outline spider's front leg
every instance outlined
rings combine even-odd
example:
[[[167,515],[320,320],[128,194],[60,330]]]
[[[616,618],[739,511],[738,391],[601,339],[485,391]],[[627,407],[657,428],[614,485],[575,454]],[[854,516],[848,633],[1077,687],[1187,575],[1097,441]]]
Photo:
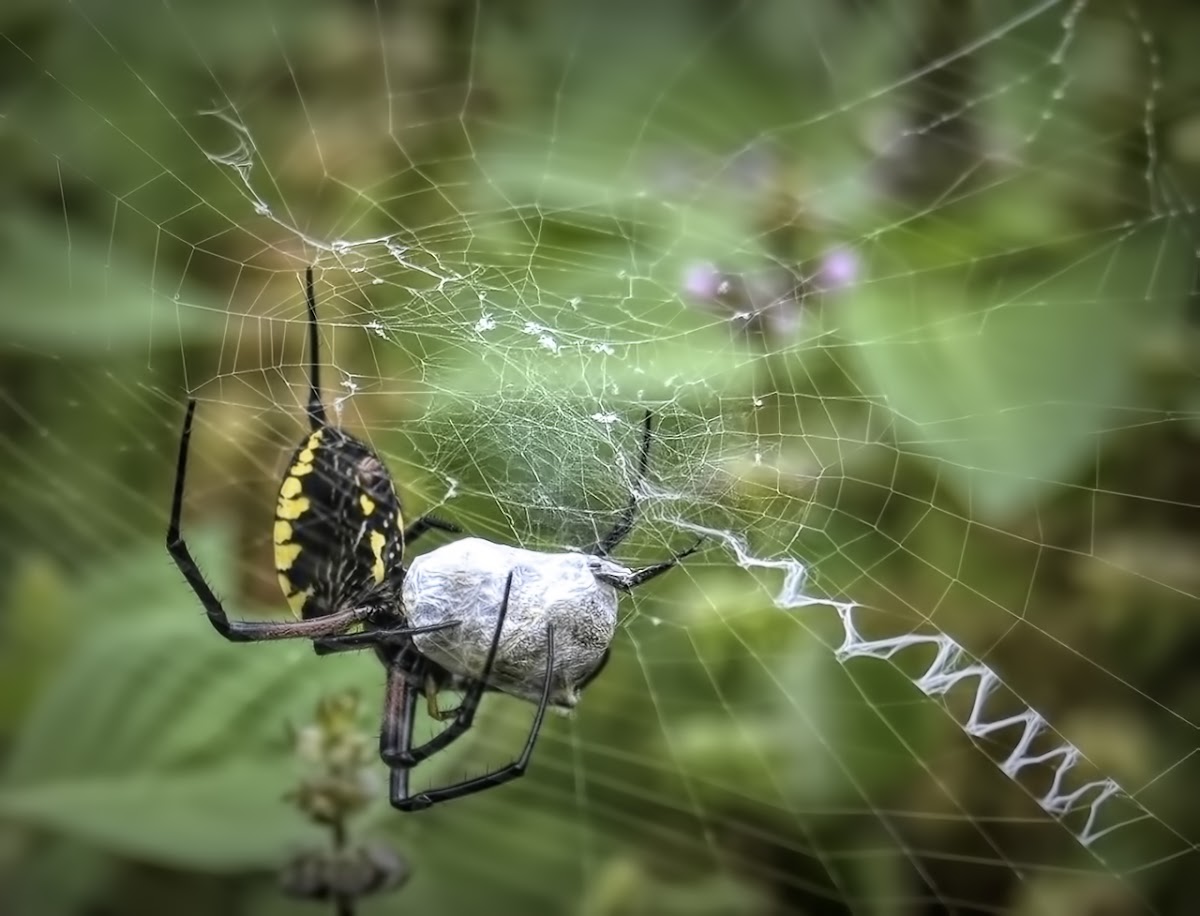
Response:
[[[350,634],[343,634],[315,640],[313,644],[318,655],[331,654],[346,651],[355,651],[375,647],[394,640],[453,628],[460,625],[460,620],[412,627],[378,628]]]
[[[259,622],[231,620],[192,557],[181,532],[181,518],[190,439],[196,404],[192,398],[188,403],[180,441],[176,478],[166,539],[167,550],[202,605],[214,629],[225,638],[233,642],[242,642],[296,638],[319,638],[339,634],[374,613],[371,607],[353,607],[317,618],[291,621]]]
[[[430,530],[439,530],[444,532],[457,534],[462,532],[462,527],[432,514],[425,514],[403,529],[403,541],[407,546]]]
[[[602,571],[594,573],[597,579],[610,585],[619,590],[627,592],[659,576],[680,564],[683,560],[697,552],[704,543],[704,538],[700,538],[690,548],[674,555],[668,560],[642,569],[619,575],[610,572]]]

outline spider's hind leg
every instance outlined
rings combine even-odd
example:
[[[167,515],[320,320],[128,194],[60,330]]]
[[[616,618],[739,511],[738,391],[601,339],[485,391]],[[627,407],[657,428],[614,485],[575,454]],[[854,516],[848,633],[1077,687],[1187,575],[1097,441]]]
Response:
[[[418,747],[402,746],[381,743],[380,756],[389,767],[400,767],[411,768],[450,745],[472,727],[475,715],[484,693],[495,662],[506,616],[513,576],[509,573],[488,654],[478,679],[472,679],[467,686],[462,701],[456,709],[454,717],[446,729]],[[418,685],[428,688],[428,661],[423,659],[424,664],[414,671],[410,668],[406,670],[407,677]],[[404,667],[401,661],[392,667]]]
[[[495,661],[512,586],[511,572],[507,580],[490,649],[479,679],[472,680],[450,726],[423,745],[412,748],[412,728],[417,692],[412,673],[394,669],[389,674],[388,700],[381,742],[381,755],[392,770],[389,794],[391,804],[401,811],[414,811],[501,785],[524,775],[542,726],[552,690],[555,657],[553,625],[547,626],[547,658],[544,684],[533,723],[521,753],[515,761],[494,771],[449,785],[411,794],[409,790],[409,771],[421,761],[440,751],[463,735],[472,725]]]

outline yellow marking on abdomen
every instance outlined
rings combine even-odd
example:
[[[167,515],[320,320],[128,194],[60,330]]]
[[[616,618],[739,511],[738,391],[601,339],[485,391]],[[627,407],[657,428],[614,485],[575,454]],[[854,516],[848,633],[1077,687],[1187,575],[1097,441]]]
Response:
[[[280,575],[280,585],[287,583],[284,589],[285,595],[290,608],[297,614],[301,614],[304,606],[313,593],[311,588],[296,592],[291,591],[291,583],[286,576]]]
[[[297,464],[312,464],[314,460],[314,454],[322,438],[322,430],[317,430],[311,434],[307,441],[305,446],[297,457]]]
[[[369,516],[376,510],[376,504],[370,497],[365,494],[361,494],[359,498],[360,507],[365,515]]]
[[[374,558],[374,563],[372,569],[372,573],[376,583],[381,583],[384,578],[385,570],[382,552],[386,542],[386,537],[381,531],[373,530],[370,534],[370,544]]]
[[[315,456],[315,451],[319,445],[322,437],[322,430],[317,430],[310,435],[305,445],[298,454],[294,463],[288,471],[289,478],[296,478],[312,473]]]
[[[293,499],[280,498],[277,505],[276,514],[277,519],[293,520],[297,519],[310,508],[310,502],[308,498],[303,496]]]
[[[300,544],[290,543],[276,545],[274,553],[276,569],[281,572],[290,569],[294,562],[301,552],[302,548]]]

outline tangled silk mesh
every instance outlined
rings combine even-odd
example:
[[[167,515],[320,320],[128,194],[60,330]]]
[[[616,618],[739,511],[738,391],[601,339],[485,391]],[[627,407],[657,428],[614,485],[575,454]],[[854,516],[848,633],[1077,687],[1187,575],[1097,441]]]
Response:
[[[815,635],[854,678],[870,664],[897,671],[947,716],[1104,872],[1135,872],[1195,851],[1195,844],[1088,757],[989,663],[939,626],[939,607],[872,608],[874,557],[863,557],[832,522],[857,511],[848,492],[889,462],[936,459],[934,489],[890,497],[963,520],[963,565],[974,529],[1005,536],[1003,512],[971,488],[997,471],[986,453],[959,446],[963,417],[924,415],[907,394],[883,389],[855,364],[858,347],[896,356],[907,346],[992,339],[999,351],[1011,312],[1079,298],[1105,320],[1108,301],[1156,300],[1160,281],[1192,258],[1191,202],[1163,170],[1155,122],[1162,86],[1159,41],[1132,3],[1114,14],[1145,77],[1136,103],[1144,125],[1134,145],[1143,165],[1137,187],[1123,189],[1130,214],[1078,234],[1066,225],[1048,252],[1049,273],[1013,286],[996,279],[987,307],[967,315],[923,314],[924,281],[957,287],[1033,249],[1017,224],[1011,245],[982,255],[965,240],[971,222],[959,208],[1072,168],[1072,156],[1118,163],[1124,149],[1085,130],[1076,57],[1098,3],[1024,2],[981,14],[987,25],[889,75],[860,67],[810,112],[736,117],[718,84],[695,98],[675,92],[748,14],[738,6],[714,33],[695,34],[640,97],[635,130],[610,136],[572,115],[574,108],[603,110],[605,93],[572,81],[585,55],[563,48],[564,72],[548,122],[522,133],[461,107],[422,126],[452,135],[461,153],[428,163],[410,158],[404,129],[389,118],[398,95],[390,70],[361,91],[386,114],[367,121],[394,145],[374,184],[347,186],[338,174],[350,155],[314,112],[301,138],[265,136],[272,106],[221,82],[200,45],[171,39],[211,74],[212,104],[196,113],[163,100],[160,113],[193,138],[195,156],[229,176],[226,197],[194,203],[260,244],[262,258],[236,258],[230,313],[251,299],[269,339],[295,334],[305,319],[299,285],[268,284],[314,263],[325,354],[324,387],[333,417],[365,429],[402,480],[472,533],[543,550],[576,550],[597,540],[632,494],[639,498],[640,521],[619,559],[631,566],[659,560],[703,537],[707,546],[677,574],[703,584],[707,572],[734,563],[777,613]],[[298,413],[304,362],[291,350],[262,404],[258,371],[241,368],[242,325],[229,325],[217,369],[183,362],[203,409],[250,402],[269,411]],[[920,157],[949,157],[956,182],[928,194],[921,209],[871,210],[864,186],[908,187],[914,149]],[[130,220],[151,224],[165,250],[186,247],[199,263],[222,259],[222,237],[183,243],[172,227],[179,214],[145,216],[136,192],[109,188],[115,201],[114,240]],[[344,193],[348,202],[333,224],[311,222],[309,200],[288,182],[292,143],[316,148],[324,193]],[[1069,391],[1048,428],[1071,429],[1076,413],[1112,408],[1109,432],[1164,416],[1127,407],[1121,391]],[[912,266],[908,238],[926,233],[930,218],[963,225],[938,267]],[[900,314],[893,331],[863,341],[848,303],[879,300]],[[933,74],[974,70],[978,84],[938,95],[905,117],[909,98]],[[694,631],[697,619],[679,607],[625,610],[627,623]],[[1054,638],[1028,624],[1019,588],[1007,603],[978,596],[1020,638]],[[773,183],[798,153],[813,151],[797,199],[774,201]],[[822,229],[798,244],[812,253],[797,265],[776,252],[795,227],[794,205]],[[1038,342],[1015,343],[1032,366],[1031,396],[1059,382]],[[985,417],[1002,468],[1009,420],[1029,406],[1018,400]],[[648,478],[638,485],[636,463],[643,410],[654,412],[656,427]],[[848,119],[869,122],[869,155],[850,156],[836,138]],[[831,54],[821,69],[835,85],[853,43],[824,47],[820,35],[804,46]],[[151,289],[184,316],[205,309],[153,275]],[[188,180],[192,163],[161,162],[145,149],[155,179]],[[977,365],[959,364],[928,385],[971,388]],[[114,45],[114,64],[147,93],[138,58]],[[995,118],[1005,127],[978,160],[962,154]],[[1011,539],[1049,554],[1058,546],[1034,525]],[[1067,469],[1047,466],[1044,490],[1078,490]],[[1155,251],[1149,271],[1128,276],[1128,252]],[[412,225],[404,214],[433,199],[441,217]],[[287,89],[303,107],[321,92],[299,82]],[[890,49],[902,61],[918,39],[897,34]],[[1092,283],[1066,291],[1054,282],[1082,274]],[[485,514],[497,506],[506,524],[489,531]],[[921,562],[916,548],[895,540],[888,547]],[[1136,822],[1139,853],[1131,853],[1124,835]],[[966,480],[966,496],[949,501],[944,491]],[[482,69],[484,40],[470,40]],[[918,761],[937,780],[937,760]],[[908,21],[879,14],[875,26]],[[280,44],[290,72],[300,66]],[[1162,761],[1164,775],[1186,760]],[[71,157],[47,146],[69,170]],[[827,563],[855,574],[826,574]]]

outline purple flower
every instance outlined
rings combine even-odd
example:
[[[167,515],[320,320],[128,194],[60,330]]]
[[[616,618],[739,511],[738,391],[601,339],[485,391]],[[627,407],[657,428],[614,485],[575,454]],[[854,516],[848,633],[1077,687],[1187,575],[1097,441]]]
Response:
[[[859,256],[852,250],[844,248],[837,248],[826,253],[823,257],[815,277],[816,285],[821,290],[838,290],[853,285],[859,278],[861,267]]]
[[[722,274],[713,263],[706,261],[690,263],[684,271],[682,286],[685,293],[690,296],[699,300],[710,301],[714,300],[724,291],[722,287],[726,285],[726,281]]]

